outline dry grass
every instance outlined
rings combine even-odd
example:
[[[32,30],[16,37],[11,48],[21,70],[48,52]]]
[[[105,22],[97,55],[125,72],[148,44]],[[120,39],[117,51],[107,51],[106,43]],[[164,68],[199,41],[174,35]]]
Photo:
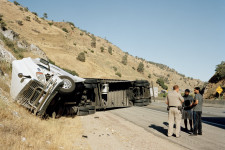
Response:
[[[0,141],[0,145],[1,149],[16,149],[20,150],[29,149],[53,149],[51,150],[58,149],[64,149],[68,150],[73,149],[80,149],[79,144],[82,144],[81,137],[83,132],[81,128],[80,118],[78,117],[73,119],[71,118],[63,118],[56,120],[52,119],[46,120],[42,120],[39,118],[34,116],[23,108],[17,106],[19,105],[12,103],[10,106],[5,104],[0,97],[0,134],[1,136]],[[83,140],[83,144],[87,145],[86,144]],[[85,147],[88,149],[88,146]]]

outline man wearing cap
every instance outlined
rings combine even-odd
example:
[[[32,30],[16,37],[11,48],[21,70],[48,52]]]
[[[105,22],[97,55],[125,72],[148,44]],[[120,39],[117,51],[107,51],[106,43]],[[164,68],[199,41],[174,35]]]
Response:
[[[168,121],[169,125],[168,132],[168,137],[171,137],[173,135],[173,131],[174,121],[175,119],[176,127],[176,137],[179,138],[180,136],[180,131],[181,115],[182,104],[184,101],[184,99],[179,92],[179,86],[177,85],[175,85],[172,92],[168,93],[168,95],[166,99],[166,104],[168,105],[169,109]]]
[[[201,94],[200,93],[200,89],[199,87],[195,87],[194,92],[195,93],[194,102],[192,103],[193,107],[193,118],[194,126],[194,130],[193,134],[190,135],[192,136],[202,135],[202,123],[201,119],[202,111],[203,98]]]
[[[183,95],[184,99],[183,108],[184,108],[182,116],[182,119],[184,119],[185,129],[185,131],[188,131],[187,124],[187,119],[189,119],[190,128],[191,132],[193,132],[192,121],[193,115],[192,106],[193,100],[194,100],[192,96],[188,95],[190,94],[190,90],[188,89],[186,89],[185,92],[184,97]]]

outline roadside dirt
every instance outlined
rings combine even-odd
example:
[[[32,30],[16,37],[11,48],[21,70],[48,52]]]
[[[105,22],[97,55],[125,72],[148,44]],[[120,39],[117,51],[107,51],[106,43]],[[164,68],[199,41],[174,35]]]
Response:
[[[115,115],[108,111],[105,112],[97,112],[96,114],[87,116],[81,118],[82,125],[84,129],[84,135],[83,140],[84,138],[93,150],[120,150],[118,149],[125,150],[134,150],[165,149],[163,150],[170,149],[185,149],[166,140],[156,136],[140,127]]]

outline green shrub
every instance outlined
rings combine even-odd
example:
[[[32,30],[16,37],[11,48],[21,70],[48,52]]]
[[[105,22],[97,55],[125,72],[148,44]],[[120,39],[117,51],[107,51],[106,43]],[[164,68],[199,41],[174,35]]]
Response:
[[[96,48],[96,41],[92,41],[91,43],[91,47],[94,48]]]
[[[151,74],[149,74],[148,76],[149,80],[151,78]]]
[[[38,18],[36,15],[35,18],[32,19],[39,23],[41,23],[41,22]]]
[[[0,16],[0,26],[3,31],[7,29],[6,26],[7,26],[3,19],[3,15],[1,13]]]
[[[48,23],[51,27],[53,24],[53,22],[48,22]]]
[[[35,12],[32,12],[32,15],[33,13],[36,17],[37,16],[39,15]]]
[[[15,6],[16,5],[21,5],[16,1],[14,1]]]
[[[23,24],[24,23],[20,20],[18,20],[17,22],[21,27]]]
[[[68,30],[66,28],[62,28],[63,31],[67,33],[68,33]]]
[[[216,66],[216,71],[215,69],[216,72],[216,76],[219,78],[217,79],[221,79],[225,78],[225,61],[222,61],[221,63]]]
[[[122,77],[121,73],[119,72],[117,72],[114,74],[120,77]]]
[[[86,53],[82,52],[78,54],[77,59],[78,60],[82,62],[85,62],[85,54]]]
[[[122,64],[127,65],[127,55],[125,54],[122,58],[122,62],[121,60]]]
[[[73,44],[75,47],[77,45],[75,41]]]
[[[26,21],[30,21],[30,16],[26,16],[25,19]]]
[[[109,54],[113,55],[112,54],[112,47],[110,46],[109,45],[108,50]]]
[[[162,78],[158,78],[160,79],[157,79],[156,83],[164,89],[167,90],[168,88],[167,84],[166,86],[163,79]]]
[[[114,66],[112,67],[115,72],[117,71],[117,67]]]
[[[143,62],[140,62],[137,69],[138,72],[143,73],[144,71],[144,66]]]
[[[18,8],[22,11],[24,10],[22,7]]]
[[[101,52],[104,52],[104,47],[100,47]]]
[[[131,68],[134,70],[136,70],[136,68],[134,67]]]
[[[80,34],[82,37],[84,33],[82,32],[80,32]]]

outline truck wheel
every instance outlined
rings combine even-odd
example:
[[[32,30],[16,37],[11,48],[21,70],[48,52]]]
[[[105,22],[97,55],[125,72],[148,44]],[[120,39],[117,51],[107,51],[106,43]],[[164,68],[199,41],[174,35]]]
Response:
[[[75,89],[75,84],[74,80],[67,76],[59,76],[59,78],[63,80],[64,85],[59,89],[59,92],[62,94],[67,94],[72,93]]]

